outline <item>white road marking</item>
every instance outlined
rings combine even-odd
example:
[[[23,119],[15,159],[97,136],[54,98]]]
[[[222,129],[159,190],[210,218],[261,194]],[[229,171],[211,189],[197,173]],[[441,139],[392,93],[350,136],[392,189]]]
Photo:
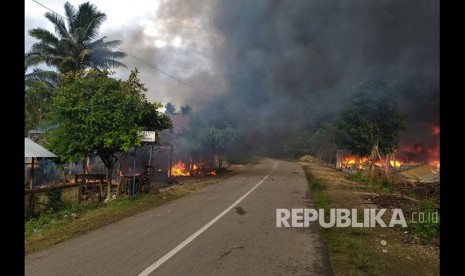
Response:
[[[277,162],[273,161],[275,164],[272,170],[264,177],[253,187],[246,193],[226,209],[194,233],[170,251],[139,274],[138,276],[147,276],[164,263],[172,257],[183,248],[187,245],[216,222],[233,208],[251,193],[269,177],[271,173],[275,170],[277,166]]]

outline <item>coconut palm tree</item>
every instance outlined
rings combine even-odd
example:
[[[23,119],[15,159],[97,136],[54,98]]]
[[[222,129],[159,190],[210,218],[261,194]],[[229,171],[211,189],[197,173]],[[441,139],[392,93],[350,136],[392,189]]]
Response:
[[[63,17],[55,13],[47,12],[44,16],[54,24],[56,35],[45,29],[41,28],[34,28],[29,31],[29,35],[39,40],[39,42],[35,43],[25,57],[26,67],[37,65],[44,62],[49,66],[55,66],[60,73],[65,73],[71,71],[75,71],[86,68],[104,69],[112,67],[127,67],[118,60],[126,56],[124,52],[112,50],[122,43],[120,40],[105,41],[106,37],[97,38],[99,27],[107,18],[105,14],[97,10],[96,6],[87,2],[80,5],[77,10],[67,1],[64,6],[66,17],[66,23]]]

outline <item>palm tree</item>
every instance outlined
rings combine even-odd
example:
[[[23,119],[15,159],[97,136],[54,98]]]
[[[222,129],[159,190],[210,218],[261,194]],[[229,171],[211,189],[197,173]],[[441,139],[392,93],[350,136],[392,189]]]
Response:
[[[96,39],[99,27],[107,18],[105,14],[97,10],[96,6],[87,2],[80,5],[77,10],[67,1],[64,6],[66,15],[67,27],[64,18],[55,13],[47,12],[44,16],[54,24],[56,36],[47,30],[42,28],[35,28],[29,31],[29,35],[39,40],[25,56],[26,67],[39,64],[44,62],[49,66],[55,66],[61,74],[71,71],[75,71],[86,68],[104,69],[112,67],[127,67],[117,60],[127,56],[124,52],[112,50],[122,43],[120,40],[105,41],[106,37]]]

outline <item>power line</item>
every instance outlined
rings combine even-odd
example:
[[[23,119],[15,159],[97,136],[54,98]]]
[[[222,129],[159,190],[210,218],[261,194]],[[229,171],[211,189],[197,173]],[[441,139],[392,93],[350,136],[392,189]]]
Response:
[[[150,64],[146,62],[140,58],[131,54],[123,49],[122,49],[118,47],[114,47],[119,50],[120,50],[125,53],[129,56],[143,63],[148,66],[173,79],[195,90],[197,90],[201,92],[205,92],[204,91],[193,86],[183,81],[178,78],[163,71],[155,66]]]
[[[114,47],[117,49],[123,52],[127,55],[150,67],[167,76],[192,89],[205,93],[206,92],[186,82],[175,76],[165,72],[157,67],[153,65],[148,63],[142,59],[136,56],[121,48],[117,47]],[[63,18],[61,19],[66,19],[66,17],[35,0],[32,0],[32,1],[46,9],[53,13],[54,13],[59,16]]]

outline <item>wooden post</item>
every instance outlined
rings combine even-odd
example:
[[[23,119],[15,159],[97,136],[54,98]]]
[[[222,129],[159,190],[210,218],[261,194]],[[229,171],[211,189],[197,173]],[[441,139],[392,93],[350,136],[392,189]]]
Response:
[[[339,150],[336,151],[336,168],[343,168],[343,151],[339,149]]]
[[[151,143],[150,150],[149,158],[149,162],[148,166],[151,166],[152,155],[153,151],[153,143]]]
[[[388,168],[387,170],[386,166],[383,166],[385,173],[389,182],[391,182],[388,172]],[[381,163],[382,164],[383,164],[379,151],[378,147],[376,147],[376,152],[379,159]],[[386,160],[388,160],[387,157]],[[389,167],[389,162],[388,165]]]
[[[78,174],[75,174],[75,182],[74,182],[78,189],[78,201],[80,204],[82,197],[82,190],[81,192],[82,187],[80,182],[78,182]]]
[[[30,173],[29,190],[30,190],[29,195],[29,215],[32,216],[34,215],[34,196],[33,187],[34,169],[34,157],[31,157],[31,169]]]

